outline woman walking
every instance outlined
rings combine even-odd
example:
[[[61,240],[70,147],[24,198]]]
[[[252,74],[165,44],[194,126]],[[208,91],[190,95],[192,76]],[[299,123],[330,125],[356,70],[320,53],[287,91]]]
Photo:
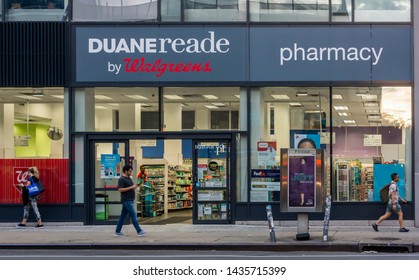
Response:
[[[32,206],[37,222],[36,228],[40,228],[44,226],[41,219],[41,215],[38,208],[37,203],[39,199],[39,195],[31,196],[30,198],[28,188],[31,184],[39,182],[39,170],[35,167],[30,167],[27,172],[29,173],[30,177],[25,183],[18,184],[22,191],[22,195],[23,209],[24,210],[23,215],[23,220],[15,227],[26,227],[27,219],[28,221],[30,207]]]

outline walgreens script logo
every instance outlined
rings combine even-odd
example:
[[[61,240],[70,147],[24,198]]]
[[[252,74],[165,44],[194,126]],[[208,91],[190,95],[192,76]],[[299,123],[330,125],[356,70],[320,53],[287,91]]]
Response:
[[[119,39],[113,38],[88,38],[88,54],[127,54],[127,57],[123,58],[123,63],[116,63],[109,61],[107,63],[107,71],[116,75],[123,73],[153,73],[156,77],[160,77],[166,73],[209,72],[213,71],[210,61],[188,61],[178,62],[164,61],[163,59],[149,60],[145,56],[128,57],[132,55],[143,54],[189,54],[196,57],[196,54],[225,54],[229,52],[230,48],[230,43],[228,39],[224,38],[218,38],[214,31],[209,31],[207,37],[202,39],[192,38],[123,38]]]
[[[25,182],[29,179],[30,175],[30,173],[26,170],[29,168],[25,167],[14,167],[13,170],[14,177],[13,181],[17,184]]]

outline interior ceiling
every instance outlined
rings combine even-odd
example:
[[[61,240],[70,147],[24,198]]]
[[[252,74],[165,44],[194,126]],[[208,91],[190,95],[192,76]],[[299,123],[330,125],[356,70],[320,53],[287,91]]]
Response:
[[[342,96],[342,100],[333,98],[332,102],[333,106],[348,106],[348,111],[338,111],[332,108],[332,119],[333,125],[342,126],[372,126],[391,125],[382,116],[382,87],[347,87],[345,88],[333,88],[333,96]],[[181,103],[184,110],[194,110],[218,103],[217,107],[210,110],[239,110],[240,102],[240,87],[201,87],[197,88],[187,87],[167,87],[163,89],[165,95],[177,95],[183,99],[177,100],[171,100],[164,98],[164,103]],[[297,106],[290,105],[291,110],[300,110],[312,112],[318,111],[320,107],[326,112],[328,120],[329,114],[329,88],[325,87],[263,87],[262,92],[266,103],[273,105],[277,103],[288,104],[297,103],[302,104]],[[99,87],[87,90],[96,96],[95,101],[96,109],[117,109],[120,103],[141,103],[144,110],[158,110],[158,88],[132,87],[127,88],[115,87]],[[62,103],[64,96],[64,88],[0,88],[0,103],[12,103],[16,104],[33,103]],[[409,104],[401,104],[402,108],[410,107],[410,100],[399,100],[393,101]],[[135,100],[129,97],[131,95],[141,95],[147,99]],[[286,96],[290,99],[275,99],[273,95]],[[209,100],[203,95],[215,95],[217,99]],[[17,114],[15,119],[26,120],[26,116]],[[343,120],[354,120],[357,124],[346,124]],[[368,113],[367,108],[378,109],[376,113]],[[349,116],[339,116],[338,112],[346,112]],[[367,103],[374,105],[376,107],[366,107]],[[36,95],[43,94],[43,96]]]

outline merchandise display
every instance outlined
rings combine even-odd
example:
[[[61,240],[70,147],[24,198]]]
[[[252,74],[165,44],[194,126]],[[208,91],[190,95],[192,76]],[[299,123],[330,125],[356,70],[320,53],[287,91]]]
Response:
[[[145,174],[147,174],[147,181],[145,182],[140,179],[137,179],[137,183],[140,183],[137,202],[137,216],[146,217],[152,217],[163,214],[164,210],[164,203],[166,179],[166,164],[144,164],[145,170]]]
[[[169,166],[168,192],[168,210],[174,210],[192,208],[193,197],[192,190],[192,177],[191,165],[178,165],[174,166]]]

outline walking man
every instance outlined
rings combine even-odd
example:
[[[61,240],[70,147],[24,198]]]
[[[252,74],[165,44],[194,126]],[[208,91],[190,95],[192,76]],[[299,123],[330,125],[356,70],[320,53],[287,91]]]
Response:
[[[400,227],[399,232],[408,232],[409,230],[404,227],[403,224],[403,213],[401,208],[400,201],[403,203],[408,203],[404,199],[400,197],[398,188],[397,183],[399,181],[399,177],[397,173],[392,173],[391,176],[392,181],[389,187],[389,198],[388,203],[386,209],[386,213],[379,218],[376,222],[372,224],[372,226],[375,231],[379,231],[378,229],[378,225],[383,221],[387,219],[391,216],[392,212],[394,212],[398,214],[398,219]]]
[[[132,223],[136,230],[138,236],[144,236],[148,234],[143,230],[141,228],[138,223],[137,218],[136,212],[134,207],[135,189],[139,186],[134,184],[131,178],[132,172],[132,167],[129,165],[125,165],[122,170],[123,174],[118,181],[118,190],[121,194],[121,198],[122,208],[120,217],[115,231],[114,236],[118,237],[125,235],[121,231],[125,220],[128,214],[130,216]]]

